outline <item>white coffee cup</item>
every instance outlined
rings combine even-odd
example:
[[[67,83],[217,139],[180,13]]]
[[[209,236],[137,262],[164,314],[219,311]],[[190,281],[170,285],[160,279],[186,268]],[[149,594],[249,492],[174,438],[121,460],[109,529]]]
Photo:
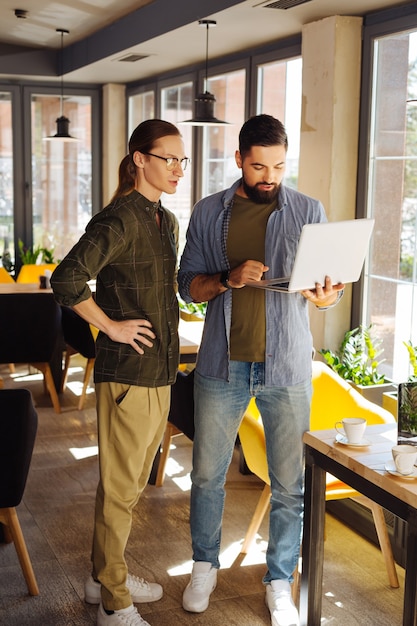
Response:
[[[352,417],[348,418],[343,418],[342,420],[335,423],[335,427],[338,433],[346,437],[348,443],[353,444],[358,444],[362,442],[363,436],[366,428],[367,422],[365,418],[359,418]]]
[[[396,469],[400,474],[405,475],[411,474],[414,470],[414,466],[417,460],[417,447],[412,445],[406,444],[392,446],[392,454],[396,468]]]

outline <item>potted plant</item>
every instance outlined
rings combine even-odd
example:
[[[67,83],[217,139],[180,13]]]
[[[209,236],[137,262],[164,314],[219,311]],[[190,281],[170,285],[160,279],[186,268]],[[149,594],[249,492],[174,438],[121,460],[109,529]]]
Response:
[[[54,258],[54,250],[45,248],[38,246],[34,248],[28,248],[20,238],[18,242],[19,254],[20,258],[23,265],[28,264],[53,264],[57,263]]]
[[[398,384],[398,443],[405,443],[417,445],[417,346],[414,346],[410,339],[408,342],[403,342],[408,352],[410,366],[411,372],[406,382]]]
[[[368,326],[362,325],[346,332],[339,348],[336,352],[329,349],[321,349],[320,353],[328,365],[339,375],[351,384],[362,394],[372,401],[381,405],[383,391],[390,387],[394,388],[393,384],[387,380],[385,374],[380,370],[381,362],[380,357],[383,353],[382,340],[374,335],[372,323]]]

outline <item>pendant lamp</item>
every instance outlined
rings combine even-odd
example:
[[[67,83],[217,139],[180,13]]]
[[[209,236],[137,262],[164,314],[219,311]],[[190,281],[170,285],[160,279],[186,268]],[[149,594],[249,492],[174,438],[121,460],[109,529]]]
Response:
[[[178,123],[182,125],[199,126],[214,126],[227,125],[227,122],[217,119],[214,114],[214,105],[216,101],[215,96],[211,93],[207,91],[208,73],[208,33],[210,26],[214,26],[218,23],[214,20],[199,20],[199,26],[206,26],[206,50],[205,73],[205,77],[204,84],[205,92],[199,94],[195,100],[195,114],[193,118]]]
[[[60,68],[61,83],[60,106],[60,116],[56,120],[57,127],[57,131],[55,135],[50,136],[43,138],[46,140],[59,140],[67,142],[73,142],[78,140],[69,134],[69,128],[70,120],[66,117],[63,114],[64,87],[63,78],[63,42],[64,34],[69,34],[69,31],[64,29],[56,29],[56,32],[62,33],[61,34]]]

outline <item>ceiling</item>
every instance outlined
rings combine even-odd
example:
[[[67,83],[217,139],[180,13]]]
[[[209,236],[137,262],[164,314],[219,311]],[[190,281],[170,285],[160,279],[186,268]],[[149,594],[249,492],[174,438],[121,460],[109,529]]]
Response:
[[[360,16],[379,9],[411,4],[409,0],[279,0],[288,4],[303,3],[287,9],[276,8],[274,0],[92,0],[0,0],[0,79],[13,81],[25,79],[55,81],[62,67],[66,81],[91,84],[132,82],[163,74],[178,68],[204,63],[206,51],[206,29],[198,24],[199,19],[214,19],[218,24],[209,30],[209,59],[257,47],[300,33],[303,25],[335,14],[335,4],[339,15]],[[58,59],[61,42],[58,28],[70,31],[64,38],[64,59],[61,65]],[[27,11],[26,18],[19,18],[14,15],[16,8]],[[143,57],[134,62],[120,60],[131,55]]]

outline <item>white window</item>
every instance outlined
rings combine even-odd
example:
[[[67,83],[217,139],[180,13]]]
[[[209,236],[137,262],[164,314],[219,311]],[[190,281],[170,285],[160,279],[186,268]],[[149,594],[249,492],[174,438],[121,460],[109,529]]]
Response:
[[[410,340],[417,344],[417,105],[417,32],[404,32],[374,39],[373,50],[374,56],[373,65],[370,138],[367,190],[367,215],[376,219],[370,256],[366,269],[362,317],[364,322],[374,324],[376,332],[383,341],[385,363],[382,369],[396,382],[404,381],[408,376],[408,354],[402,342]]]

